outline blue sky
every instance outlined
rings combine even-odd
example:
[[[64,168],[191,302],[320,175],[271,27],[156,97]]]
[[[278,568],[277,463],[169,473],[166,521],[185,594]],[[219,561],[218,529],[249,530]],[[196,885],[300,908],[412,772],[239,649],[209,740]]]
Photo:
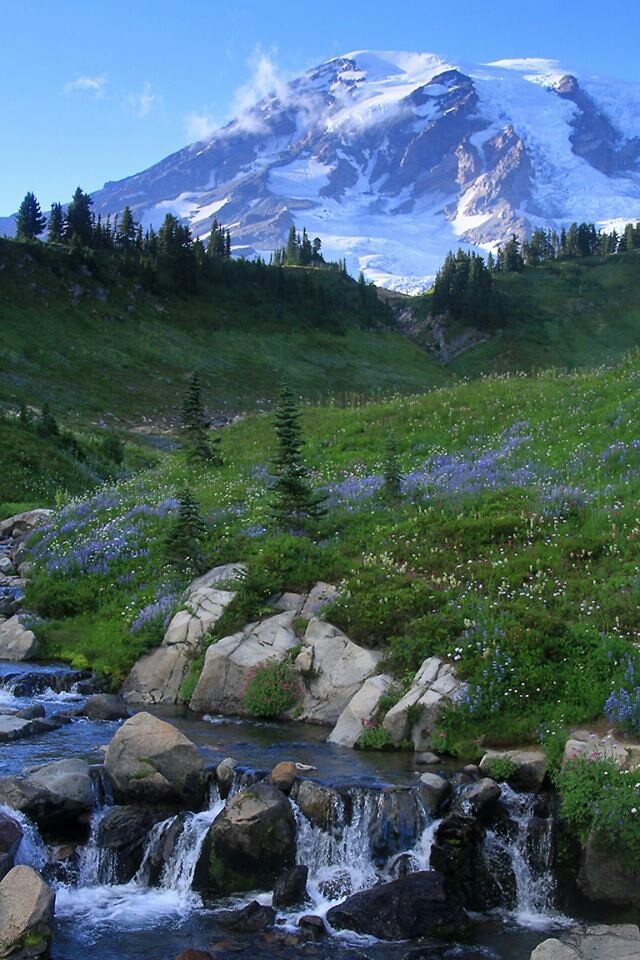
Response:
[[[420,50],[477,62],[524,56],[556,58],[570,68],[640,82],[640,2],[633,0],[604,3],[600,0],[488,0],[436,0],[196,0],[0,0],[0,129],[3,133],[0,166],[0,215],[14,211],[27,190],[33,190],[46,208],[55,200],[67,201],[78,183],[89,191],[145,168],[229,119],[239,107],[267,90],[273,79],[286,79],[326,59],[358,48]]]

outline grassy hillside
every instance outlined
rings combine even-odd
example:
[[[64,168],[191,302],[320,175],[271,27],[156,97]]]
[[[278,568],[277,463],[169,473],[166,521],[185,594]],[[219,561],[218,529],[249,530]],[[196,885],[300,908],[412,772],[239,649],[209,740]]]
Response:
[[[640,343],[640,250],[603,258],[592,257],[569,261],[554,261],[525,269],[522,273],[494,273],[494,281],[502,306],[499,332],[493,331],[488,340],[451,361],[447,366],[456,374],[473,377],[494,372],[545,369],[555,366],[570,370],[618,361],[628,350]],[[429,294],[411,301],[416,316],[424,318],[432,308]],[[449,339],[464,332],[463,324],[454,324],[447,330]]]
[[[291,268],[286,273],[298,286],[287,299],[261,285],[251,265],[230,266],[224,276],[201,283],[199,293],[185,295],[146,291],[135,279],[114,271],[110,257],[96,255],[91,267],[75,265],[68,249],[30,246],[0,239],[0,405],[50,402],[56,410],[86,420],[136,424],[174,422],[188,374],[198,369],[210,412],[235,413],[271,400],[285,371],[296,393],[315,401],[331,396],[340,403],[356,395],[374,396],[413,392],[446,382],[451,377],[427,354],[393,329],[385,307],[375,303],[364,318],[357,284],[337,272]]]
[[[315,486],[327,494],[328,514],[301,537],[268,529],[269,462],[274,450],[272,418],[253,415],[224,433],[225,467],[192,470],[177,455],[168,458],[155,470],[63,508],[36,548],[39,569],[28,599],[49,622],[40,628],[46,654],[92,665],[118,682],[141,650],[159,641],[167,615],[178,607],[185,576],[166,566],[163,540],[175,514],[175,491],[188,481],[207,519],[206,564],[243,560],[249,564],[249,578],[219,629],[225,634],[264,611],[266,601],[276,590],[306,588],[318,578],[341,583],[341,597],[328,616],[358,642],[383,650],[401,691],[424,658],[434,653],[454,661],[470,685],[469,702],[443,719],[433,738],[438,746],[469,755],[483,743],[513,743],[539,736],[550,740],[566,726],[600,718],[608,695],[628,683],[629,665],[640,671],[638,648],[640,588],[638,497],[640,493],[640,431],[637,415],[640,356],[635,354],[618,367],[590,373],[489,378],[437,390],[431,394],[344,409],[323,407],[304,410],[304,425]],[[401,500],[389,504],[381,495],[385,440],[391,430],[398,438],[404,480]]]

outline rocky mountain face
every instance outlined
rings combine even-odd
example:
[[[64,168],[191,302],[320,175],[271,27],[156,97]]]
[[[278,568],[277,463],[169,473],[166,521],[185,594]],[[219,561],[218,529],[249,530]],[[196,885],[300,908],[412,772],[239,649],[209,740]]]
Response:
[[[144,224],[158,226],[169,211],[188,221],[195,235],[207,237],[214,216],[231,229],[237,255],[266,255],[283,242],[292,223],[321,238],[327,257],[345,257],[352,273],[362,269],[369,279],[396,290],[421,290],[434,274],[448,250],[460,246],[494,249],[514,232],[523,235],[538,227],[559,227],[574,220],[586,220],[609,226],[640,218],[640,85],[576,76],[549,60],[505,60],[486,65],[453,64],[431,54],[361,52],[333,59],[280,88],[213,135],[207,142],[192,144],[145,171],[105,187],[94,195],[95,213],[114,214],[128,204]]]

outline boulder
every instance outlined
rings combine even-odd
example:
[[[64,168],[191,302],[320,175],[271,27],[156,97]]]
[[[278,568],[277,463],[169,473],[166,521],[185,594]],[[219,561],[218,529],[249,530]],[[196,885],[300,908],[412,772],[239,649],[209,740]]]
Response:
[[[482,844],[485,832],[482,826],[475,817],[452,812],[442,820],[436,831],[430,854],[430,865],[443,877],[445,889],[450,900],[470,909],[483,909],[485,894],[479,887],[484,879],[484,859],[482,853]]]
[[[408,739],[412,739],[416,751],[421,752],[428,748],[433,727],[442,708],[448,703],[454,703],[461,699],[467,688],[465,684],[457,678],[454,667],[437,657],[431,657],[425,660],[413,679],[412,686],[402,699],[389,710],[383,721],[383,726],[387,731],[393,743],[398,744]]]
[[[216,768],[216,780],[220,797],[223,799],[227,798],[235,780],[237,764],[235,759],[228,757],[223,760]]]
[[[328,737],[327,741],[348,747],[354,747],[368,723],[375,719],[381,699],[393,686],[394,682],[391,676],[384,674],[380,674],[368,678],[348,703],[340,715],[335,726]]]
[[[463,910],[447,901],[441,877],[433,871],[420,871],[350,896],[341,904],[330,909],[326,919],[333,928],[341,930],[345,929],[384,940],[405,940],[429,936],[447,940],[461,937],[468,925],[468,920]]]
[[[15,855],[22,839],[23,833],[22,829],[19,823],[5,813],[0,812],[0,880],[6,875],[13,866]]]
[[[326,831],[331,823],[333,812],[340,800],[339,794],[335,790],[310,780],[299,780],[294,785],[291,792],[291,797],[297,804],[303,814],[310,822]]]
[[[493,779],[486,777],[476,782],[463,786],[455,800],[453,810],[466,815],[471,814],[486,822],[491,816],[495,809],[502,792],[501,788]]]
[[[202,672],[190,703],[190,708],[195,711],[216,713],[226,715],[243,715],[247,713],[244,703],[244,692],[250,675],[255,668],[267,661],[277,660],[282,662],[290,651],[299,645],[299,639],[293,629],[294,611],[285,611],[260,622],[249,624],[237,633],[224,638],[208,647]]]
[[[0,779],[0,803],[17,810],[36,822],[42,830],[75,835],[82,824],[80,818],[89,814],[94,805],[94,796],[88,764],[79,758],[53,762],[37,768],[22,777],[8,777]]]
[[[279,762],[272,770],[268,779],[271,784],[288,795],[297,776],[298,771],[295,762]]]
[[[433,773],[423,773],[420,778],[420,786],[419,791],[422,799],[430,813],[434,816],[441,811],[451,796],[452,791],[450,782],[445,778]]]
[[[640,929],[634,924],[590,926],[586,929],[576,928],[560,940],[555,938],[549,939],[538,945],[531,955],[531,960],[637,960],[640,956]]]
[[[546,776],[547,769],[545,756],[543,752],[538,750],[519,750],[493,751],[489,750],[483,757],[480,763],[481,772],[487,771],[487,775],[491,776],[491,766],[495,761],[506,760],[516,766],[513,772],[507,779],[508,784],[515,790],[529,792],[536,792],[541,789]]]
[[[0,957],[9,957],[13,960],[25,960],[45,954],[49,949],[52,937],[55,895],[34,870],[26,866],[17,866],[10,870],[0,883]]]
[[[12,661],[23,661],[34,659],[38,652],[38,644],[34,633],[23,626],[16,614],[0,624],[0,659]]]
[[[88,698],[84,706],[80,712],[90,720],[107,721],[115,721],[128,718],[131,714],[121,698],[113,694],[96,694]]]
[[[119,802],[184,805],[192,809],[199,809],[204,799],[206,780],[202,758],[196,746],[172,725],[143,711],[128,720],[118,730],[108,747],[104,762],[104,768],[112,784],[115,800]]]
[[[589,834],[583,853],[578,879],[578,886],[586,897],[591,901],[604,904],[636,907],[640,905],[640,872],[627,869],[621,866],[616,855],[616,849],[609,844],[600,840],[593,827]]]
[[[45,523],[54,512],[49,509],[36,509],[15,515],[0,522],[0,540],[11,537],[16,540],[30,532]]]
[[[159,819],[149,810],[144,808],[127,806],[112,806],[99,823],[96,834],[96,843],[99,849],[109,852],[112,856],[100,859],[100,871],[97,880],[101,883],[127,883],[132,880],[142,863],[150,830]]]
[[[310,620],[315,617],[321,618],[323,608],[327,606],[337,598],[338,594],[338,588],[333,585],[323,582],[318,582],[309,593],[303,603],[300,615],[303,619]]]
[[[283,872],[277,879],[274,886],[272,903],[274,907],[279,909],[294,906],[303,903],[307,895],[306,887],[308,876],[308,867],[304,865],[298,865]]]
[[[13,563],[10,557],[5,555],[0,555],[0,575],[4,577],[10,577],[14,575],[16,571]]]
[[[213,824],[210,831],[211,850],[209,875],[211,889],[220,894],[260,888],[271,888],[282,870],[294,864],[296,852],[296,831],[294,815],[290,803],[281,791],[267,783],[258,783],[233,797]]]
[[[217,911],[215,915],[215,919],[219,925],[226,929],[242,933],[254,933],[271,928],[275,925],[276,913],[272,907],[261,905],[258,901],[254,900],[243,907],[237,909]]]
[[[175,614],[170,623],[160,646],[141,658],[133,667],[122,689],[123,698],[129,703],[177,703],[180,699],[180,689],[189,669],[190,663],[201,648],[205,635],[214,627],[235,595],[232,591],[219,589],[217,584],[238,580],[244,569],[241,565],[225,565],[217,567],[193,581],[186,592],[184,609]]]
[[[297,920],[297,925],[305,939],[312,942],[322,939],[327,936],[327,931],[322,918],[316,915],[309,914],[301,917]]]
[[[414,763],[419,766],[431,766],[439,764],[441,761],[439,756],[430,751],[424,751],[415,754]]]
[[[304,678],[305,690],[299,719],[334,726],[341,714],[366,680],[375,673],[380,659],[380,654],[366,649],[355,644],[335,626],[314,618],[309,623],[304,635],[302,648],[294,664]]]
[[[613,762],[622,769],[626,769],[640,761],[640,745],[627,743],[622,744],[610,733],[603,737],[587,730],[579,730],[572,733],[565,745],[562,762],[563,766],[568,762],[575,760],[607,760]]]

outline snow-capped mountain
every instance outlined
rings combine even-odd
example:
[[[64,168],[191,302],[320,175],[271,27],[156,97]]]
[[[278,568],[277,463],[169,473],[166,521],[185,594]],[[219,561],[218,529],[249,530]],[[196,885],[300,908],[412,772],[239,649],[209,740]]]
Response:
[[[93,195],[96,214],[116,213],[128,204],[143,223],[158,226],[169,211],[185,219],[196,236],[207,237],[214,217],[231,229],[236,253],[267,255],[284,240],[291,224],[321,237],[327,258],[346,257],[349,269],[392,289],[418,290],[432,278],[448,250],[464,244],[490,250],[514,233],[525,234],[539,226],[559,226],[579,219],[606,225],[640,219],[640,85],[575,75],[551,60],[504,60],[484,65],[455,64],[432,54],[358,51],[327,62],[278,89],[204,142],[190,145],[143,172],[105,187]]]

